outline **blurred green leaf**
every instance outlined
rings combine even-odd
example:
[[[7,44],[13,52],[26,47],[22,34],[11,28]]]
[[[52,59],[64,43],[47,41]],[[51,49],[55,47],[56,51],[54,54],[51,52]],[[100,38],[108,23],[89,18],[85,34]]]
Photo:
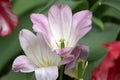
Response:
[[[23,73],[18,73],[20,72],[16,73],[12,71],[11,71],[5,76],[0,78],[0,80],[9,80],[7,79],[12,80],[26,80],[25,77],[26,79],[26,75]]]
[[[107,11],[104,11],[103,16],[104,18],[104,16],[108,16],[113,17],[117,19],[120,19],[120,11],[117,10],[112,7],[110,7],[105,10]]]
[[[91,6],[90,10],[94,12],[102,3],[103,0],[96,0],[96,2]],[[90,1],[93,2],[95,1]]]
[[[94,25],[95,23],[97,27],[98,26],[101,30],[104,30],[104,24],[99,18],[95,17],[92,18]]]
[[[0,78],[0,80],[9,80],[7,79],[12,80],[36,80],[34,74],[32,73],[26,73],[16,72],[10,71],[8,74]]]
[[[57,0],[56,3],[61,4],[66,4],[70,6],[72,8],[73,12],[73,13],[77,12],[81,10],[89,9],[89,5],[87,0],[68,0],[70,1],[64,0]]]
[[[102,51],[100,47],[103,43],[111,41],[116,40],[118,34],[120,30],[120,25],[115,24],[111,23],[105,23],[105,27],[104,31],[99,30],[94,24],[92,30],[83,38],[78,42],[81,43],[88,45],[90,48],[90,53],[88,59],[89,61],[98,59],[105,55],[105,49],[102,49]]]
[[[19,15],[20,15],[32,9],[34,10],[34,9],[39,7],[39,10],[44,10],[49,3],[54,1],[56,0],[16,0],[14,3],[13,8],[12,8],[14,12],[15,12]]]
[[[115,9],[119,11],[120,13],[120,0],[104,0],[102,4],[106,5]]]

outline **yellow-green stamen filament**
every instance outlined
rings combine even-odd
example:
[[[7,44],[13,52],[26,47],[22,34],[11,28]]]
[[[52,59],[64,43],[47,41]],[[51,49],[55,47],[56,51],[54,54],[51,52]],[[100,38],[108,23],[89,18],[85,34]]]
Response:
[[[60,39],[60,44],[61,42],[60,47],[61,49],[65,48],[64,40],[65,41],[64,39]]]

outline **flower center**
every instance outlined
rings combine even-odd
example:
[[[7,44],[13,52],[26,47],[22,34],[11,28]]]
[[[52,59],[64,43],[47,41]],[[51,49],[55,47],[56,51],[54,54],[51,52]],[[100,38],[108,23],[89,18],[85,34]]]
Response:
[[[62,39],[58,39],[55,43],[59,49],[62,49],[67,47],[68,43],[65,39],[61,38]]]

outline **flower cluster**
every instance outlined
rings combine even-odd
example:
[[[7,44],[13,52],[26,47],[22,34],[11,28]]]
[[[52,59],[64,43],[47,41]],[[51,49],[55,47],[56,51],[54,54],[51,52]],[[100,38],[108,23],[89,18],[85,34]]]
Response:
[[[4,36],[8,35],[12,32],[12,28],[13,29],[17,26],[18,22],[18,18],[17,17],[11,10],[11,5],[10,0],[0,0],[0,36]]]
[[[13,67],[12,65],[13,70],[17,72],[20,71],[26,73],[35,71],[35,75],[37,80],[56,80],[58,77],[58,70],[60,67],[61,66],[65,64],[65,73],[73,77],[78,78],[77,74],[77,70],[76,73],[72,74],[71,70],[74,68],[76,70],[78,64],[77,63],[79,60],[80,57],[85,65],[86,64],[87,56],[89,52],[89,48],[86,46],[82,44],[77,44],[79,40],[80,39],[91,30],[92,26],[91,27],[92,21],[91,23],[92,14],[90,11],[86,10],[85,10],[78,12],[72,16],[72,13],[70,7],[67,5],[54,4],[50,9],[48,13],[48,17],[44,16],[46,15],[36,13],[32,14],[31,15],[30,17],[33,24],[33,29],[35,33],[36,31],[36,35],[35,35],[30,31],[26,29],[21,30],[19,36],[20,44],[26,55],[27,56],[22,55],[17,57],[13,63]]]

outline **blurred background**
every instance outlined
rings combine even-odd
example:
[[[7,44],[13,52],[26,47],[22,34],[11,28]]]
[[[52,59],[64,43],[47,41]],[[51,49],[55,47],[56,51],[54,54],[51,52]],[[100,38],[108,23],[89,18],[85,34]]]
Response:
[[[30,20],[30,14],[35,13],[42,13],[46,15],[50,7],[54,4],[65,4],[69,5],[72,9],[73,14],[79,11],[84,10],[91,10],[93,13],[93,17],[92,19],[93,23],[93,27],[91,31],[83,38],[78,42],[86,45],[90,47],[90,53],[88,59],[89,64],[85,72],[84,76],[84,80],[89,80],[91,76],[91,72],[94,67],[98,65],[101,60],[105,55],[107,50],[100,47],[103,43],[120,39],[120,33],[119,35],[120,29],[120,0],[11,0],[12,5],[12,9],[16,14],[19,18],[19,23],[17,27],[17,28],[14,29],[11,35],[0,37],[0,80],[35,80],[33,73],[28,74],[20,73],[16,73],[11,70],[12,64],[14,59],[19,55],[24,54],[24,53],[21,48],[20,45],[18,37],[19,31],[24,28],[28,29],[32,31],[32,23]],[[72,80],[74,79],[67,77],[69,76],[64,75],[65,80]]]

